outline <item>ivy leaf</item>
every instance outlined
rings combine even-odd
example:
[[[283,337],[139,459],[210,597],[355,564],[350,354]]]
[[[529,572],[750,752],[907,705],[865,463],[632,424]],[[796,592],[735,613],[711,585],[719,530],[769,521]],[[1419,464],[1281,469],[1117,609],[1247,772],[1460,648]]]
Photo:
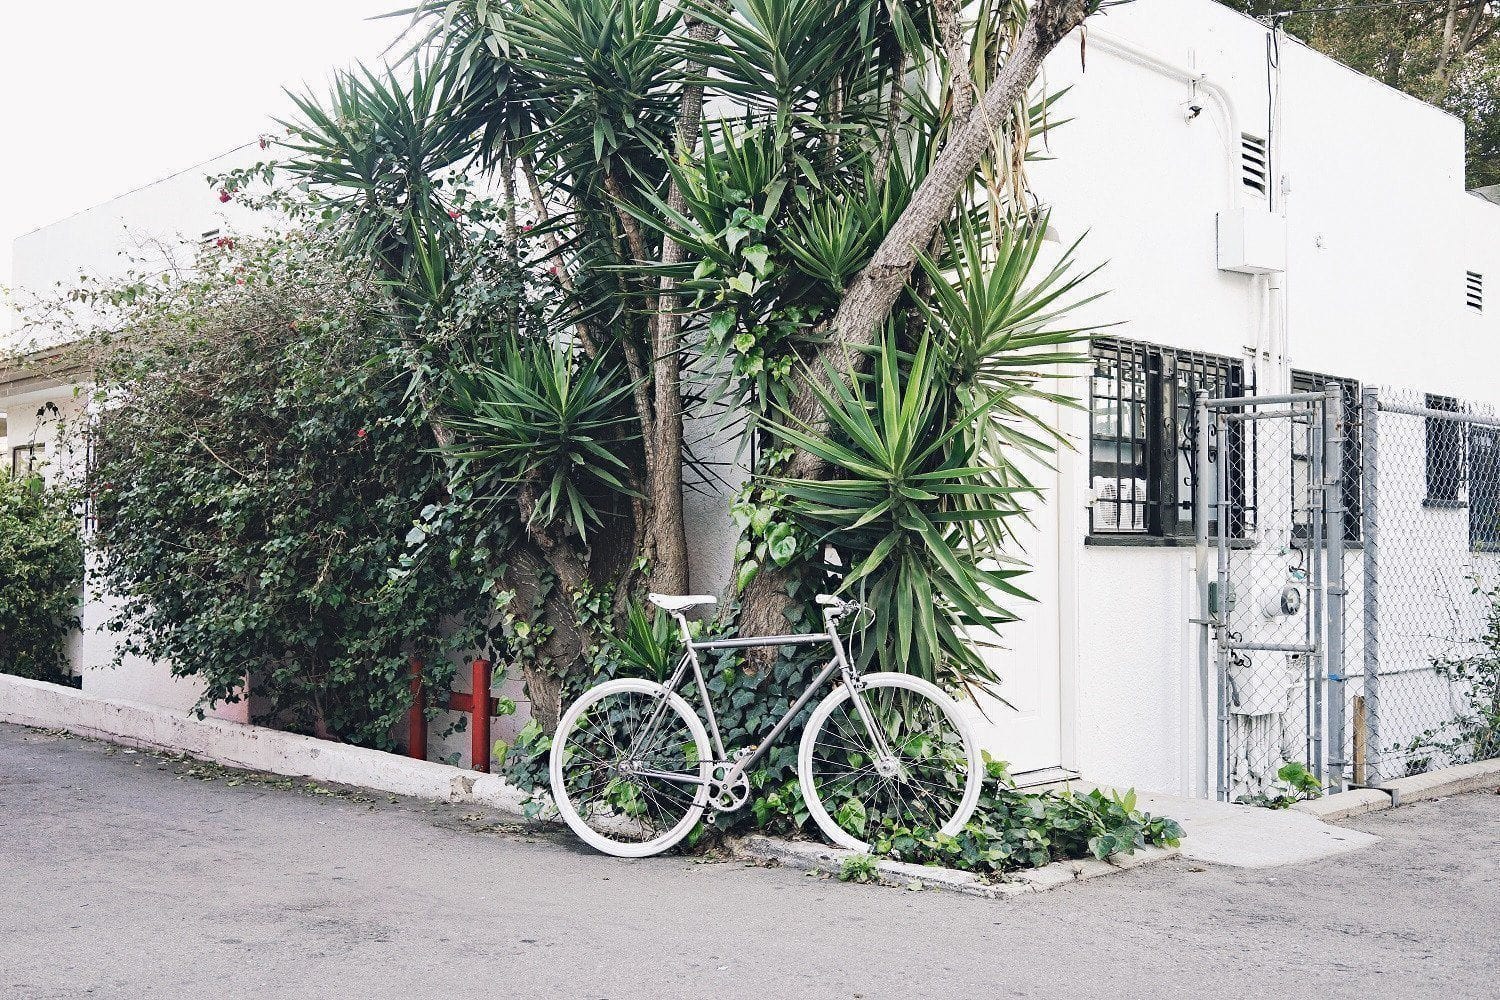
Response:
[[[734,328],[736,317],[734,311],[726,310],[715,314],[709,322],[709,332],[716,340],[722,340]]]
[[[773,560],[781,567],[786,566],[796,556],[797,544],[794,530],[790,524],[779,524],[772,528],[768,538],[768,550]]]
[[[752,265],[758,275],[764,277],[769,269],[769,260],[770,252],[768,248],[762,244],[757,244],[745,249],[742,253],[743,258]]]

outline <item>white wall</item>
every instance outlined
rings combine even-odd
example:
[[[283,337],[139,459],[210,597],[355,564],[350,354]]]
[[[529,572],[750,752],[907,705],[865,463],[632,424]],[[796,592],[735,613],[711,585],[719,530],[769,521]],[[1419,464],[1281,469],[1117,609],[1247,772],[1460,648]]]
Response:
[[[1463,306],[1464,270],[1482,271],[1500,283],[1500,209],[1463,193],[1463,130],[1456,119],[1370,80],[1286,38],[1281,44],[1280,123],[1273,137],[1274,197],[1286,220],[1286,273],[1271,279],[1217,270],[1215,216],[1249,200],[1239,189],[1238,131],[1267,135],[1267,29],[1208,0],[1154,0],[1110,9],[1090,29],[1086,72],[1070,39],[1046,64],[1049,87],[1072,86],[1057,112],[1070,120],[1049,138],[1050,160],[1036,165],[1033,177],[1065,242],[1087,231],[1083,259],[1109,261],[1100,279],[1111,293],[1088,311],[1122,337],[1252,360],[1260,392],[1286,391],[1291,367],[1477,399],[1500,397],[1500,322]],[[1086,546],[1080,530],[1062,559],[1074,561],[1078,621],[1060,683],[1077,691],[1070,725],[1074,764],[1093,778],[1170,791],[1192,791],[1201,749],[1196,690],[1196,600],[1191,549]],[[1058,513],[1086,526],[1090,497],[1085,448],[1062,479]],[[1215,84],[1228,96],[1228,113],[1212,97]],[[1188,103],[1201,104],[1203,113],[1187,121]]]

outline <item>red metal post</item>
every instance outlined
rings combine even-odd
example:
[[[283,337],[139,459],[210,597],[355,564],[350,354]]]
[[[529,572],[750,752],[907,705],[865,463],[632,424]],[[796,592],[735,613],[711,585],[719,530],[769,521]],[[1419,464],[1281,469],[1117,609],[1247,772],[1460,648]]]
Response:
[[[492,671],[490,661],[476,658],[472,663],[471,740],[471,766],[473,770],[488,773],[490,769],[491,685]]]
[[[425,760],[427,756],[428,729],[425,711],[425,696],[422,671],[423,665],[420,659],[414,656],[410,659],[412,704],[408,713],[408,755],[414,758]]]

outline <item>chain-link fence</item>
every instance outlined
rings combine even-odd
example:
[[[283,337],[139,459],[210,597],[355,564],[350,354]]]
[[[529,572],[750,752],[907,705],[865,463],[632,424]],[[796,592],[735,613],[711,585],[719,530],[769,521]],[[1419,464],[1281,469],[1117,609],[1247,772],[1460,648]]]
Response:
[[[1298,777],[1332,791],[1500,755],[1500,422],[1489,408],[1451,397],[1359,387],[1348,382],[1307,375],[1288,395],[1196,400],[1194,459],[1206,488],[1195,490],[1202,634],[1200,679],[1206,730],[1218,734],[1204,764],[1220,799],[1277,805],[1298,794]]]
[[[1350,556],[1346,726],[1342,734],[1352,782],[1370,784],[1447,765],[1500,756],[1500,524],[1500,422],[1489,408],[1453,397],[1404,391],[1365,389],[1361,403],[1361,549]]]

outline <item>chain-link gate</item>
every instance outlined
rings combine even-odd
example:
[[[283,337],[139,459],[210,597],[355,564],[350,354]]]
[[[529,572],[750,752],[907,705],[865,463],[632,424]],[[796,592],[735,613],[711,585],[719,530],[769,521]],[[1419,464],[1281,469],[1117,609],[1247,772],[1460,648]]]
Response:
[[[1204,779],[1221,800],[1258,802],[1279,795],[1278,772],[1288,763],[1299,763],[1330,788],[1342,784],[1343,739],[1325,740],[1325,733],[1343,733],[1344,700],[1342,671],[1345,515],[1340,472],[1343,466],[1343,389],[1331,384],[1325,391],[1214,399],[1200,392],[1196,398],[1195,443],[1195,519],[1200,610],[1200,690],[1203,700],[1204,732],[1216,736],[1205,748]]]
[[[1360,560],[1351,580],[1350,660],[1348,753],[1354,782],[1372,784],[1449,765],[1500,756],[1500,479],[1500,420],[1485,406],[1443,395],[1366,387],[1362,397]]]

